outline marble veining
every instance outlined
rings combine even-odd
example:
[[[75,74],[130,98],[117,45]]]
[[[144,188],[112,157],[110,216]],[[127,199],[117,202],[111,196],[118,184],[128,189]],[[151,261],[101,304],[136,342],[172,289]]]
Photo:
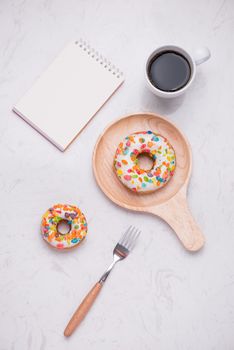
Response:
[[[234,344],[234,259],[234,200],[233,160],[234,60],[233,38],[234,28],[234,2],[230,0],[216,0],[212,1],[192,0],[165,1],[161,0],[130,1],[72,0],[68,1],[50,0],[41,1],[19,0],[2,0],[0,4],[0,190],[1,205],[0,216],[1,241],[0,250],[0,350],[72,350],[79,349],[178,350],[234,350]],[[178,125],[188,137],[193,151],[193,170],[188,199],[192,211],[206,238],[205,248],[196,254],[186,252],[170,228],[161,220],[149,215],[129,212],[117,207],[106,198],[97,186],[91,169],[92,153],[97,138],[107,124],[122,115],[141,111],[150,111],[165,115]],[[88,41],[124,71],[127,81],[101,110],[65,153],[59,151],[11,111],[12,106],[29,87],[67,42],[82,37]],[[209,46],[212,54],[211,60],[199,67],[193,86],[184,97],[167,102],[156,99],[146,87],[144,79],[144,63],[149,53],[156,47],[165,43],[178,44],[191,51],[201,45]],[[87,238],[78,249],[70,252],[58,252],[51,249],[40,237],[41,217],[46,209],[58,202],[78,205],[86,215],[89,225]],[[85,294],[111,261],[113,246],[129,224],[134,224],[143,231],[135,251],[114,270],[92,311],[71,339],[63,338],[63,330],[70,316]]]

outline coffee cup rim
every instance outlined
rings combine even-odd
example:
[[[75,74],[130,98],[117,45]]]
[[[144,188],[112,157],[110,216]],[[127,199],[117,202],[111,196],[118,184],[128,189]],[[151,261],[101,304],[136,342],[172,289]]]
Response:
[[[192,83],[194,79],[196,72],[196,66],[195,62],[193,58],[188,51],[181,47],[176,45],[170,44],[166,44],[161,46],[160,46],[151,52],[151,53],[148,57],[145,67],[145,72],[146,78],[148,85],[152,92],[156,94],[161,97],[175,97],[180,95],[187,90]],[[149,78],[148,71],[149,64],[154,56],[159,53],[164,51],[166,50],[172,50],[181,54],[184,55],[186,59],[188,59],[190,65],[191,71],[191,75],[189,80],[185,86],[180,89],[176,91],[164,91],[159,89],[153,85]]]

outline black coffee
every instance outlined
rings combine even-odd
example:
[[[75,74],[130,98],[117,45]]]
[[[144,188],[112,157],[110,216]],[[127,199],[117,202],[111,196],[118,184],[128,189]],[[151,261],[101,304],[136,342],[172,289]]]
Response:
[[[173,92],[178,90],[184,87],[188,82],[190,78],[191,74],[191,70],[190,65],[187,59],[182,55],[174,51],[163,51],[154,57],[149,64],[148,71],[148,75],[151,82],[155,87],[163,91],[169,92]]]

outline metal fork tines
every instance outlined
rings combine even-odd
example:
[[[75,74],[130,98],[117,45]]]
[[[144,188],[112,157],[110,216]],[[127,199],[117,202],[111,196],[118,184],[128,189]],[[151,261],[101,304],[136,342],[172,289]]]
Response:
[[[134,247],[137,239],[139,236],[141,231],[132,226],[130,226],[124,234],[116,245],[113,251],[113,261],[109,267],[99,280],[99,282],[103,284],[116,263],[121,260],[127,257],[130,252]]]

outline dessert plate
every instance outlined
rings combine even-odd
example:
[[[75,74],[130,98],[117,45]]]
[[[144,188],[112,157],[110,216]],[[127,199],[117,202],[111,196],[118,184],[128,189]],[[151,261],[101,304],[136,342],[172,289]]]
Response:
[[[191,173],[192,165],[192,158],[190,145],[185,137],[179,129],[172,123],[164,117],[151,113],[140,113],[126,116],[114,122],[106,128],[100,136],[96,144],[93,155],[93,168],[97,183],[105,194],[110,199],[119,206],[131,210],[149,213],[156,215],[165,220],[172,228],[186,249],[190,251],[197,251],[204,245],[204,237],[193,217],[189,209],[187,201],[187,189]],[[152,193],[144,194],[138,194],[133,192],[124,186],[119,180],[114,172],[113,163],[114,156],[118,145],[124,137],[138,131],[145,131],[150,130],[166,137],[173,147],[176,153],[176,168],[175,173],[171,180],[162,188]]]

